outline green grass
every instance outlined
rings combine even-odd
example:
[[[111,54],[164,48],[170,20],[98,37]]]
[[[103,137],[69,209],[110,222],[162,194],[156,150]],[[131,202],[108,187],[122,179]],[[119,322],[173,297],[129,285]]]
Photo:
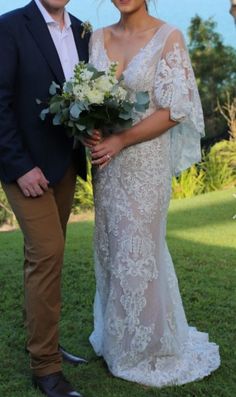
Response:
[[[222,363],[220,369],[204,380],[179,387],[159,389],[146,387],[121,380],[110,375],[102,359],[96,357],[88,341],[88,337],[92,329],[92,305],[95,285],[93,270],[92,237],[93,223],[88,221],[69,225],[63,277],[63,308],[61,324],[61,343],[69,349],[88,358],[90,364],[77,368],[64,365],[64,371],[73,384],[87,397],[203,397],[236,397],[236,362],[235,353],[236,331],[235,317],[236,311],[236,220],[231,220],[236,211],[236,201],[233,197],[233,190],[228,191],[211,193],[190,199],[172,201],[168,221],[168,242],[180,283],[180,287],[189,323],[210,334],[210,339],[219,344]],[[24,352],[25,334],[22,321],[23,292],[22,287],[22,239],[19,231],[0,233],[0,397],[34,397],[42,395],[31,388],[30,372],[28,368],[28,358]]]

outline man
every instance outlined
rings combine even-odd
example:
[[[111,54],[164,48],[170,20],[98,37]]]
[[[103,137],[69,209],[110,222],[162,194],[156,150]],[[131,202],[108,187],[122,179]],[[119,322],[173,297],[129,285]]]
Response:
[[[70,355],[58,347],[58,325],[60,313],[60,278],[64,249],[66,226],[71,209],[77,173],[86,179],[86,161],[84,148],[80,146],[73,150],[73,141],[62,127],[53,127],[50,121],[42,122],[39,117],[41,109],[35,99],[47,99],[50,83],[54,81],[61,85],[72,76],[74,67],[77,61],[88,61],[88,43],[89,35],[82,35],[83,29],[79,20],[68,14],[64,8],[70,0],[33,0],[30,4],[0,17],[0,178],[3,188],[16,216],[23,233],[25,258],[24,267],[26,322],[28,334],[27,350],[29,351],[33,373],[34,385],[49,397],[59,397],[80,396],[65,379],[61,371],[62,354],[70,361]]]

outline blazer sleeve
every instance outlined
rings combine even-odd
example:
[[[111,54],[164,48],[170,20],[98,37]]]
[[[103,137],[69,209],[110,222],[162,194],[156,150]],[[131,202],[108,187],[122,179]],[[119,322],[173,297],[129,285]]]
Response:
[[[17,125],[17,117],[14,109],[14,105],[16,100],[16,83],[18,63],[18,51],[16,42],[3,17],[1,17],[0,20],[0,82],[0,168],[3,181],[8,183],[16,180],[30,170],[35,166],[32,161],[28,152],[23,143],[22,137]]]

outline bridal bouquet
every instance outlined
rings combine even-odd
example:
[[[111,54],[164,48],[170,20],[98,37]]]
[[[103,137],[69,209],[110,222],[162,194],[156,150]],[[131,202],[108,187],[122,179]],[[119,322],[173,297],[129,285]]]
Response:
[[[137,116],[137,112],[145,112],[149,105],[149,96],[147,92],[137,92],[135,99],[132,100],[128,89],[125,87],[123,77],[117,80],[115,76],[117,63],[112,63],[107,71],[99,71],[91,65],[80,62],[75,68],[74,75],[70,80],[65,82],[62,89],[54,82],[50,86],[49,92],[51,96],[47,104],[47,108],[43,109],[40,116],[43,121],[49,113],[52,115],[52,121],[53,125],[64,125],[71,136],[80,137],[86,134],[92,135],[93,129],[102,129],[109,132],[121,130],[130,127]],[[43,103],[39,100],[38,103]]]

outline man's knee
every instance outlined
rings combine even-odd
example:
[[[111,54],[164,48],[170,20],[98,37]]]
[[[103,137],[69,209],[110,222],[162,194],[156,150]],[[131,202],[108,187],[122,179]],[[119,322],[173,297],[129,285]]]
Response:
[[[61,232],[54,235],[56,236],[50,236],[49,238],[45,238],[40,241],[29,242],[25,241],[25,258],[28,266],[39,267],[39,272],[40,270],[44,271],[44,266],[47,266],[48,269],[60,265],[63,259],[65,242],[64,237],[62,230],[59,231]],[[45,231],[46,236],[47,231]]]

